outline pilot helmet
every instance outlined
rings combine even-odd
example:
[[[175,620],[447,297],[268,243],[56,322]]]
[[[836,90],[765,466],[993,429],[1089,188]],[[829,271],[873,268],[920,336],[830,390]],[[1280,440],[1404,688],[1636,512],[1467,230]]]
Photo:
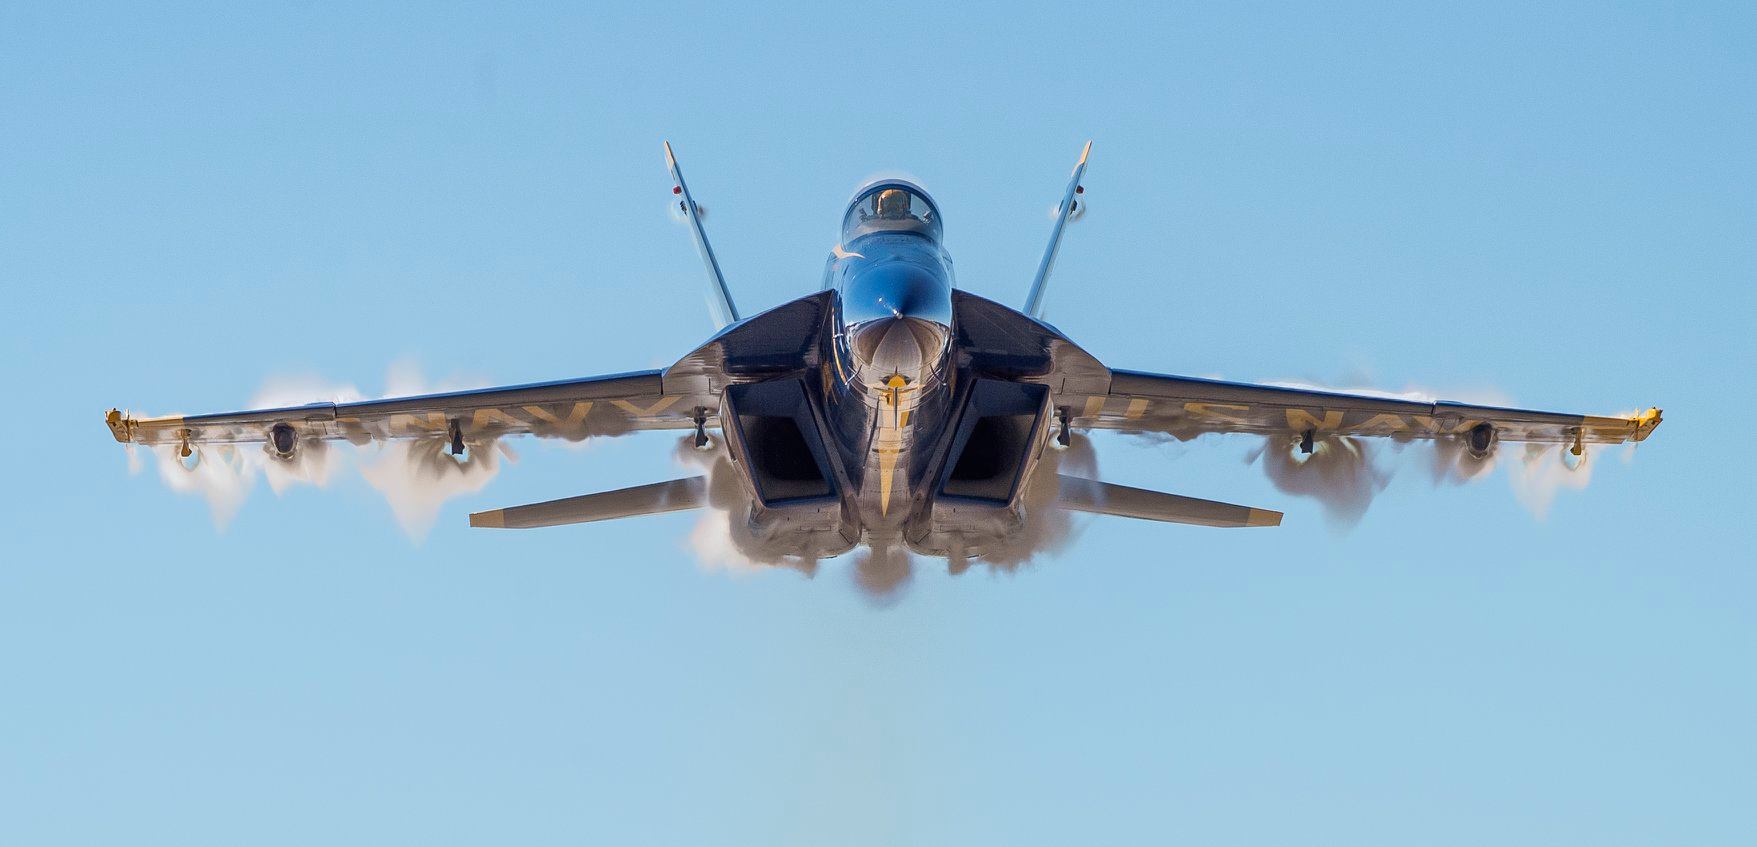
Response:
[[[889,188],[880,192],[876,199],[876,212],[878,217],[882,219],[903,219],[910,216],[911,201],[909,192],[900,188]]]

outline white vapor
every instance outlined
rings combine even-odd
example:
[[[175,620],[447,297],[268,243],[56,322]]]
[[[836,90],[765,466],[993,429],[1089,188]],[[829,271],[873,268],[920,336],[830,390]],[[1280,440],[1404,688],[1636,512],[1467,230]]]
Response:
[[[445,501],[481,490],[498,473],[500,457],[516,460],[509,447],[492,440],[466,442],[466,456],[451,457],[443,438],[399,440],[358,448],[344,442],[303,439],[291,458],[283,459],[270,454],[266,444],[208,445],[196,448],[195,455],[183,460],[171,446],[152,448],[163,481],[173,490],[201,495],[209,505],[216,528],[223,530],[239,511],[261,475],[277,496],[298,485],[327,486],[341,469],[352,468],[385,497],[398,524],[413,541],[423,540],[434,524]],[[251,409],[363,400],[367,396],[351,385],[331,384],[313,376],[270,377],[252,399]],[[427,384],[411,362],[394,363],[387,373],[385,398],[461,388],[467,384],[454,380],[435,386]],[[131,471],[138,470],[139,461],[131,445],[128,452]]]
[[[1346,530],[1359,522],[1377,496],[1387,488],[1393,476],[1410,462],[1409,456],[1426,456],[1426,470],[1434,485],[1460,485],[1487,478],[1497,467],[1505,464],[1515,497],[1534,517],[1543,520],[1561,489],[1582,490],[1590,483],[1591,469],[1583,457],[1576,461],[1561,444],[1497,444],[1487,457],[1471,457],[1461,436],[1424,440],[1392,437],[1361,437],[1333,434],[1316,438],[1312,454],[1301,454],[1297,436],[1272,436],[1245,457],[1248,465],[1260,462],[1273,485],[1284,493],[1316,499],[1333,529]],[[1429,403],[1437,401],[1437,393],[1415,387],[1398,392],[1357,388],[1336,388],[1308,382],[1268,382],[1278,387],[1352,394]],[[1492,406],[1510,406],[1509,400],[1496,391],[1450,393],[1446,399]]]
[[[1590,454],[1574,457],[1562,445],[1548,444],[1525,444],[1519,462],[1509,463],[1509,474],[1516,499],[1540,520],[1546,518],[1557,494],[1563,489],[1582,490],[1589,484],[1592,471]]]
[[[236,515],[249,495],[261,466],[248,448],[244,449],[231,445],[219,445],[201,450],[187,459],[179,458],[175,446],[159,446],[151,449],[158,461],[161,480],[174,491],[199,494],[207,501],[216,530],[223,530]]]
[[[753,501],[732,465],[722,439],[716,437],[708,449],[700,450],[693,447],[693,435],[679,439],[674,454],[678,464],[701,473],[707,480],[707,505],[698,510],[698,518],[687,539],[689,548],[703,568],[746,574],[777,567],[794,569],[809,577],[816,573],[819,551],[783,546],[770,539],[759,538],[748,521]]]
[[[785,530],[770,538],[761,537],[749,522],[752,500],[719,439],[706,451],[693,449],[691,436],[679,440],[675,454],[679,463],[707,478],[708,502],[688,535],[688,548],[704,568],[744,574],[785,567],[813,577],[822,557],[840,556],[848,547],[838,536],[827,535],[815,543]],[[1085,517],[1053,505],[1059,488],[1058,472],[1091,478],[1097,477],[1097,457],[1089,437],[1076,433],[1069,449],[1046,448],[1023,492],[1023,522],[1000,535],[975,542],[979,552],[954,551],[947,559],[950,573],[958,576],[978,564],[997,572],[1011,572],[1066,547],[1077,535]],[[899,538],[868,534],[863,545],[845,554],[849,578],[869,601],[886,606],[899,600],[913,580],[916,557]]]
[[[1332,436],[1316,439],[1309,455],[1298,452],[1298,437],[1268,437],[1262,447],[1247,457],[1247,463],[1261,462],[1271,482],[1282,492],[1316,499],[1323,508],[1324,516],[1335,528],[1345,529],[1358,523],[1374,499],[1389,483],[1393,470],[1384,466],[1379,456],[1381,446],[1348,436]]]
[[[498,473],[498,455],[502,446],[493,441],[467,444],[466,456],[452,457],[447,443],[438,439],[412,440],[385,442],[378,447],[376,459],[358,467],[364,480],[384,496],[400,526],[414,541],[424,540],[432,528],[444,503],[454,498],[482,490]]]

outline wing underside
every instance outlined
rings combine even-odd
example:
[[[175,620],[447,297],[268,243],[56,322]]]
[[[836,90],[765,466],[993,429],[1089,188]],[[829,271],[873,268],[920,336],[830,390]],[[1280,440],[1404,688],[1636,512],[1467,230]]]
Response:
[[[710,425],[718,401],[710,395],[689,390],[669,391],[660,371],[646,371],[609,376],[354,402],[323,402],[300,406],[187,416],[135,417],[113,409],[105,418],[114,438],[123,443],[196,447],[206,444],[266,443],[279,448],[307,440],[344,440],[356,443],[409,438],[441,438],[469,445],[519,433],[575,440],[640,430],[692,428],[704,415]]]
[[[1184,440],[1208,433],[1246,433],[1292,437],[1375,436],[1399,439],[1443,439],[1491,436],[1497,441],[1569,444],[1610,444],[1644,440],[1662,420],[1660,410],[1612,416],[1568,414],[1429,400],[1222,381],[1116,370],[1106,393],[1064,394],[1059,398],[1071,424],[1078,428],[1165,434]]]
[[[813,366],[830,295],[821,291],[736,323],[668,369],[353,402],[319,402],[306,405],[198,415],[136,416],[113,409],[105,421],[117,442],[194,448],[206,444],[265,443],[283,453],[305,440],[345,440],[356,444],[399,439],[445,439],[460,447],[518,434],[576,441],[645,430],[717,428],[721,392],[729,382],[757,380]]]

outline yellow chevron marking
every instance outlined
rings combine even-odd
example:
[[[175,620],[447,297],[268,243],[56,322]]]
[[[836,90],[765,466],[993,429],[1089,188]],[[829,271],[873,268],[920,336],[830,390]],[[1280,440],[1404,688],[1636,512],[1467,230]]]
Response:
[[[634,416],[639,417],[655,415],[674,404],[681,398],[677,396],[662,397],[650,406],[643,408],[628,400],[612,400],[614,405]]]
[[[1303,431],[1309,429],[1320,431],[1329,431],[1339,429],[1343,420],[1343,412],[1325,410],[1321,420],[1306,410],[1290,408],[1286,410],[1286,417],[1289,428],[1296,431]]]
[[[1244,405],[1188,402],[1184,404],[1186,413],[1193,414],[1220,421],[1240,425],[1250,425],[1249,420],[1219,410],[1248,411],[1251,407]]]
[[[475,430],[482,430],[494,424],[516,427],[521,426],[525,423],[500,409],[490,407],[476,410],[472,418],[471,427]]]
[[[445,415],[441,413],[430,413],[423,415],[404,413],[390,415],[388,422],[388,430],[392,433],[419,433],[446,430],[448,425]]]
[[[1393,414],[1378,414],[1373,417],[1352,427],[1353,431],[1381,430],[1394,432],[1408,430],[1409,424],[1402,416]]]

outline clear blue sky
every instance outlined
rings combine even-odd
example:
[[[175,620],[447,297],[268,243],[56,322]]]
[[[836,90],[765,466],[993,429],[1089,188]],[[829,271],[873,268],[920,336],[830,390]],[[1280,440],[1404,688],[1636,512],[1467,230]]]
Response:
[[[1613,8],[1393,4],[1093,11],[938,3],[744,12],[647,3],[643,12],[235,4],[157,9],[49,4],[0,10],[0,371],[10,401],[0,554],[0,844],[663,843],[1753,844],[1757,770],[1751,434],[1757,263],[1757,20],[1743,4]],[[262,487],[223,533],[199,502],[129,469],[98,418],[111,404],[154,412],[238,408],[270,377],[315,374],[377,393],[393,362],[415,361],[430,377],[525,381],[662,366],[709,330],[690,237],[668,217],[661,138],[677,145],[741,306],[773,306],[815,287],[847,192],[877,170],[907,170],[939,200],[964,288],[1020,302],[1080,143],[1095,138],[1088,217],[1070,232],[1051,297],[1051,319],[1113,367],[1497,393],[1520,404],[1591,413],[1663,405],[1668,421],[1630,464],[1600,455],[1589,489],[1563,492],[1544,521],[1522,509],[1504,477],[1439,489],[1407,466],[1350,533],[1329,529],[1315,503],[1277,492],[1235,442],[1168,447],[1100,438],[1101,470],[1111,480],[1287,510],[1280,530],[1228,532],[1099,519],[1066,551],[1012,575],[921,566],[897,603],[869,603],[835,561],[814,578],[705,569],[687,550],[688,514],[528,533],[471,532],[466,512],[676,476],[670,436],[645,434],[573,451],[530,443],[485,491],[449,502],[425,543],[412,543],[357,475],[276,497]]]

